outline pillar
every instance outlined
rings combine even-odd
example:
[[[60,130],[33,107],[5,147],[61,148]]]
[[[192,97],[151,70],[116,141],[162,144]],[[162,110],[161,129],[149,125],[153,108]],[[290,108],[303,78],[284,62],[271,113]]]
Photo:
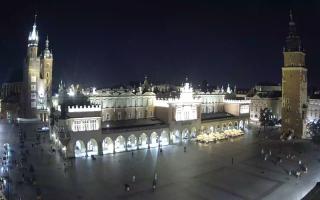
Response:
[[[97,142],[98,148],[98,155],[103,155],[103,153],[102,142]]]

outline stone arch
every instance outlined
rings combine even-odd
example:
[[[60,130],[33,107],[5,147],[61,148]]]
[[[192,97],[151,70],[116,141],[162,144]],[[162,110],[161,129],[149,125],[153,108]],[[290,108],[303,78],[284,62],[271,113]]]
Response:
[[[228,125],[228,129],[231,130],[229,129],[233,129],[233,125],[231,121],[230,121]]]
[[[160,136],[160,142],[159,140],[160,144],[161,145],[168,145],[169,143],[169,137],[167,132],[166,131],[162,131],[161,135]]]
[[[216,128],[216,132],[220,132],[221,130],[221,128],[219,124],[217,124]]]
[[[86,147],[83,141],[82,140],[78,140],[75,142],[74,149],[75,153],[75,157],[81,157],[86,156]]]
[[[234,123],[234,129],[238,129],[238,122],[236,120]]]
[[[215,130],[214,131],[214,126],[210,126],[209,131],[209,133],[213,133]]]
[[[138,147],[139,149],[148,148],[148,136],[144,133],[142,133],[139,137]]]
[[[239,125],[239,129],[243,129],[244,128],[244,124],[243,120],[240,120]]]
[[[194,126],[191,130],[190,137],[192,138],[196,138],[197,134],[197,130]]]
[[[188,129],[184,129],[182,132],[182,139],[187,140],[190,138],[189,134],[190,136],[189,131]]]
[[[125,138],[121,135],[117,137],[115,141],[115,152],[122,152],[126,150],[126,142]]]
[[[159,145],[159,141],[158,134],[155,132],[153,132],[152,134],[151,132],[149,145],[151,147],[155,147]]]
[[[114,151],[114,145],[113,141],[110,137],[106,137],[102,142],[102,146],[103,154],[113,153]]]
[[[171,139],[173,144],[179,143],[181,140],[181,136],[179,130],[174,130],[176,131],[171,132]]]
[[[133,134],[132,134],[128,137],[127,144],[127,150],[133,150],[137,149],[137,137]]]
[[[222,126],[222,130],[224,131],[227,130],[227,125],[224,123]]]
[[[89,156],[94,155],[98,155],[98,145],[96,140],[92,138],[87,142],[87,155]]]

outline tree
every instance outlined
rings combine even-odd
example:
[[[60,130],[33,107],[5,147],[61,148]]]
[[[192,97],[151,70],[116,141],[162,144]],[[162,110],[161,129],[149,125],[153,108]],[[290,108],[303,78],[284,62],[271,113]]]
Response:
[[[320,143],[320,119],[316,120],[315,120],[311,122],[307,123],[307,133],[311,136],[312,140],[316,143]]]
[[[267,108],[265,108],[260,110],[260,116],[259,118],[260,126],[263,126],[265,130],[266,126],[274,126],[276,125],[278,121],[274,116],[271,110]]]

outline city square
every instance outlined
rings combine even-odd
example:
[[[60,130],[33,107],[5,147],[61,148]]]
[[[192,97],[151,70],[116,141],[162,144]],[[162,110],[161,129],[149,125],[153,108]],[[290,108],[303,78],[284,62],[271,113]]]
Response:
[[[155,2],[125,1],[62,1],[40,1],[30,0],[17,3],[6,0],[0,21],[3,30],[0,34],[0,155],[0,200],[55,200],[154,199],[225,199],[320,200],[320,80],[318,75],[320,71],[318,27],[313,23],[320,18],[320,4],[315,1],[241,1],[165,1]]]
[[[307,141],[295,141],[281,143],[276,139],[279,135],[278,130],[268,131],[258,135],[258,128],[254,126],[242,137],[217,143],[201,144],[190,141],[176,145],[165,146],[161,153],[158,147],[131,152],[131,151],[100,156],[79,158],[71,160],[64,160],[60,152],[52,151],[48,135],[41,136],[41,145],[36,145],[36,131],[37,124],[20,124],[22,130],[26,130],[27,137],[23,150],[29,150],[27,160],[23,165],[28,169],[29,165],[33,165],[37,183],[24,182],[19,184],[19,180],[23,180],[20,173],[24,172],[26,177],[31,177],[31,173],[13,165],[12,160],[19,158],[19,153],[20,148],[17,141],[18,127],[1,123],[1,129],[3,136],[1,143],[10,142],[14,152],[11,156],[9,175],[12,179],[10,191],[12,192],[11,197],[21,197],[21,199],[34,199],[39,189],[44,199],[161,199],[165,198],[172,199],[220,199],[224,198],[231,199],[300,199],[310,190],[319,179],[317,178],[320,172],[319,167],[320,163],[317,154],[319,148]],[[308,167],[308,172],[300,177],[287,174],[291,170],[296,170],[299,166],[298,162],[300,158]],[[157,173],[157,186],[155,191],[152,190],[152,180]],[[130,185],[130,191],[125,191],[124,184]],[[287,154],[295,155],[294,159],[286,158]],[[276,164],[278,156],[284,161]],[[265,155],[269,155],[269,150],[272,154],[265,160]],[[135,175],[135,182],[131,179]],[[184,152],[184,146],[186,146],[186,152]],[[263,148],[264,153],[260,153]]]

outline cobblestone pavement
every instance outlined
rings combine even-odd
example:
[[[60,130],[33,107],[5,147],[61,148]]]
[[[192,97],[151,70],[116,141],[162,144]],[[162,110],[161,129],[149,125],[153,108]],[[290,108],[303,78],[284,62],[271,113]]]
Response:
[[[12,178],[11,199],[35,199],[36,189],[41,190],[43,199],[89,200],[96,199],[282,199],[300,199],[310,190],[319,179],[320,175],[319,148],[308,141],[298,141],[281,143],[271,137],[270,129],[259,136],[256,129],[252,129],[243,137],[217,143],[206,144],[188,143],[186,152],[184,152],[183,145],[172,145],[163,147],[163,153],[159,152],[157,148],[135,151],[133,156],[128,152],[97,156],[95,161],[90,158],[79,158],[68,161],[64,161],[58,152],[51,152],[48,138],[42,137],[40,145],[35,145],[36,141],[35,132],[37,125],[23,124],[21,129],[26,132],[26,140],[24,149],[29,149],[25,165],[28,169],[31,164],[35,167],[33,173],[28,170],[19,169],[13,163],[9,173]],[[8,142],[14,150],[11,160],[20,159],[18,136],[18,128],[11,125],[0,123],[0,145]],[[300,160],[309,168],[307,173],[298,178],[292,175],[288,175],[288,171],[298,169]],[[35,176],[36,182],[17,184],[22,178],[22,172],[28,177]],[[155,172],[157,176],[157,186],[155,191],[151,190]],[[124,184],[129,184],[131,188],[130,192],[125,191]],[[278,164],[279,157],[283,158],[282,162]],[[133,184],[132,180],[133,176],[137,177]],[[0,152],[4,152],[1,145]],[[267,161],[264,159],[268,153]],[[264,154],[260,153],[263,148]],[[67,167],[63,167],[65,162]]]

